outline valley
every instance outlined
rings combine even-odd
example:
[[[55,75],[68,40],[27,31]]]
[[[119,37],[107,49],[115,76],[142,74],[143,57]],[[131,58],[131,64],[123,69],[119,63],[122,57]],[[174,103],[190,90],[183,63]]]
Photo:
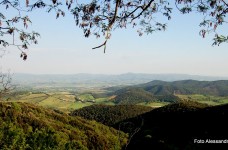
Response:
[[[57,86],[25,86],[17,89],[2,99],[0,103],[0,122],[0,149],[17,149],[21,147],[24,149],[40,148],[45,149],[69,149],[130,149],[162,149],[166,150],[185,149],[208,149],[208,145],[198,145],[194,143],[194,139],[227,139],[227,124],[225,120],[228,114],[227,110],[228,102],[228,81],[199,81],[193,80],[169,81],[164,81],[154,80],[154,81],[132,85],[100,86],[80,86],[74,87],[65,85],[56,87]],[[11,138],[15,142],[6,142]],[[212,145],[216,148],[222,145]],[[72,133],[78,133],[74,136]],[[38,138],[39,136],[44,138]]]
[[[116,95],[107,96],[103,97],[95,97],[90,93],[74,94],[70,92],[53,92],[47,93],[39,92],[41,93],[33,92],[25,92],[27,93],[21,92],[24,94],[12,95],[9,97],[7,97],[7,101],[12,102],[26,102],[31,103],[48,108],[62,110],[60,111],[66,112],[70,112],[76,109],[78,109],[96,104],[112,105],[116,105],[115,101]],[[190,95],[183,95],[177,94],[179,95],[175,95],[179,98],[179,101],[194,101],[214,106],[216,105],[227,104],[228,102],[228,97],[214,96],[196,94]],[[130,103],[130,104],[134,104],[152,107],[155,108],[164,106],[169,104],[173,102],[165,101],[161,101],[157,100],[149,102],[145,99],[141,99],[142,102],[136,103]],[[132,100],[134,100],[134,97],[131,97]],[[123,104],[127,104],[129,103],[121,103]]]
[[[12,102],[26,102],[36,104],[47,108],[56,109],[69,113],[74,110],[89,106],[96,104],[110,105],[133,104],[147,106],[155,108],[164,106],[173,103],[183,101],[194,101],[207,104],[212,106],[224,104],[228,104],[228,82],[224,80],[225,81],[206,81],[186,80],[170,82],[160,81],[156,80],[151,82],[141,84],[131,85],[121,85],[111,87],[107,86],[99,86],[95,87],[95,85],[91,86],[72,87],[68,87],[65,84],[63,87],[43,86],[32,88],[33,87],[24,86],[24,88],[19,88],[6,97],[5,96],[4,100]]]

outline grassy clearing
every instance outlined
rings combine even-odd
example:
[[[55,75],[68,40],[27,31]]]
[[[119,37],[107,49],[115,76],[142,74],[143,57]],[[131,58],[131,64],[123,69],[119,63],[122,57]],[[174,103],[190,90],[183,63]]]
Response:
[[[141,103],[137,104],[140,105],[152,107],[161,107],[169,104],[169,102],[148,102],[150,103],[146,102]]]
[[[95,104],[101,104],[114,105],[114,103],[109,100],[109,97],[103,98],[99,98],[95,99],[92,94],[86,93],[84,93],[76,96],[80,98],[80,99],[85,100],[85,102],[75,101],[75,96],[68,92],[61,92],[39,93],[35,93],[29,92],[29,93],[18,95],[14,97],[11,98],[10,101],[26,102],[31,103],[37,104],[37,105],[49,108],[56,109],[66,112],[68,112],[72,111],[76,109],[79,109],[83,107],[88,106]],[[86,100],[95,100],[95,103],[90,102],[86,102]]]
[[[86,106],[90,106],[88,104],[70,101],[66,101],[58,99],[53,97],[49,97],[49,98],[44,101],[43,101],[40,103],[38,105],[49,108],[56,109],[66,112],[69,112],[73,110],[81,108]]]
[[[77,97],[80,98],[82,100],[94,100],[95,99],[92,94],[82,94]]]
[[[38,94],[28,93],[26,94],[18,95],[10,97],[11,100],[29,100],[30,99],[31,100],[35,98],[46,97],[48,96],[45,94]]]
[[[88,106],[95,104],[93,103],[84,103],[80,102],[76,102],[74,103],[69,106],[69,110],[72,111],[73,110],[82,108]]]
[[[227,104],[228,102],[228,97],[226,97],[212,96],[206,95],[195,94],[193,95],[176,95],[183,100],[188,100],[197,101],[201,103],[205,103],[211,105],[216,105]]]
[[[73,95],[69,95],[69,93],[64,93],[60,92],[62,93],[42,93],[36,94],[38,93],[33,93],[25,94],[14,97],[11,98],[10,101],[25,102],[37,104],[37,105],[46,107],[50,108],[57,109],[64,111],[68,111],[71,107],[71,105],[73,105],[75,101],[74,97]],[[68,95],[63,95],[66,94]]]
[[[115,104],[111,99],[110,97],[105,97],[107,98],[97,98],[96,100],[96,104],[100,104],[111,105],[115,105]]]
[[[109,101],[108,98],[97,98],[96,101],[96,103],[105,103]]]

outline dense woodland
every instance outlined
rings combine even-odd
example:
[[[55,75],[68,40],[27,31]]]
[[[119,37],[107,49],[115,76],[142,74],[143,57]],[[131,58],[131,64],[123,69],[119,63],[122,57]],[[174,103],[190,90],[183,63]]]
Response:
[[[228,148],[228,144],[198,144],[194,143],[194,139],[200,139],[204,140],[208,139],[215,140],[223,140],[227,139],[228,131],[227,127],[228,105],[222,105],[218,106],[208,107],[199,103],[191,102],[184,103],[171,104],[161,108],[155,109],[147,113],[141,115],[136,118],[125,120],[125,122],[133,122],[140,129],[133,137],[127,148],[130,149],[144,149],[142,150],[157,149],[180,150],[187,149],[192,150],[213,149],[224,150]],[[120,128],[126,132],[133,131],[130,129],[125,126],[125,128]]]
[[[135,117],[139,115],[152,110],[153,108],[147,106],[133,105],[117,105],[113,106],[103,105],[94,105],[86,107],[74,111],[70,114],[73,116],[80,116],[86,119],[93,120],[95,120],[109,126],[113,126],[113,125],[126,119]]]
[[[137,104],[143,102],[171,102],[171,103],[180,101],[180,98],[175,95],[177,94],[181,94],[185,95],[194,94],[198,94],[214,96],[228,96],[228,81],[224,80],[218,81],[205,81],[187,80],[168,82],[156,80],[143,84],[131,86],[117,90],[117,91],[113,94],[117,96],[113,99],[116,104]]]
[[[227,144],[198,144],[194,143],[194,139],[201,139],[222,140],[227,139],[228,131],[227,127],[228,123],[225,121],[228,115],[228,105],[213,106],[213,107],[206,104],[202,104],[197,102],[186,101],[186,102],[175,103],[160,108],[152,109],[152,110],[137,116],[128,118],[120,121],[112,126],[117,129],[129,134],[129,138],[128,143],[126,149],[133,149],[137,150],[139,149],[148,150],[152,149],[159,150],[179,150],[188,149],[192,150],[211,149],[224,149],[228,148]],[[81,116],[83,111],[86,115],[83,116],[86,118],[92,118],[100,122],[100,118],[107,115],[101,115],[108,107],[112,108],[112,114],[121,112],[117,109],[113,109],[113,106],[100,106],[100,108],[92,107],[85,108],[78,111]],[[114,118],[111,120],[119,120],[119,116],[115,116],[111,116]],[[108,120],[101,120],[105,124],[110,124]],[[126,107],[127,105],[120,106],[115,108]],[[99,117],[94,112],[96,111],[99,115]],[[102,110],[100,114],[98,110]]]
[[[181,100],[176,96],[172,94],[171,94],[155,95],[154,94],[147,91],[142,88],[132,87],[128,88],[121,89],[115,92],[116,96],[117,95],[114,99],[114,102],[117,104],[138,104],[144,102],[148,103],[151,102],[177,102]]]
[[[194,143],[194,139],[216,139],[220,140],[227,139],[228,132],[226,119],[228,115],[228,105],[210,106],[206,104],[202,104],[197,102],[185,101],[170,104],[166,106],[154,109],[149,107],[133,105],[119,105],[113,106],[95,105],[74,111],[71,116],[56,110],[55,111],[27,103],[11,102],[0,102],[0,149],[126,149],[141,149],[145,150],[150,149],[178,150],[187,149],[208,149],[208,147],[218,149],[226,144],[198,144]],[[104,125],[97,122],[102,122]],[[78,116],[84,117],[84,119]]]
[[[129,89],[117,91],[115,94],[118,95],[114,98],[114,102],[117,104],[135,104],[146,101],[147,102],[152,101],[156,101],[156,98],[150,93],[142,89],[138,88],[129,88]]]
[[[228,96],[228,82],[227,80],[213,81],[206,81],[186,80],[178,81],[168,82],[162,81],[156,80],[158,81],[153,81],[143,84],[137,86],[155,95],[160,95],[179,94],[201,94],[205,95],[224,96]]]
[[[79,117],[71,117],[65,114],[61,114],[53,111],[27,103],[16,103],[0,102],[0,149],[6,150],[21,149],[26,149],[30,150],[39,149],[57,149],[61,150],[66,149],[80,149],[84,150],[97,149],[120,149],[126,144],[127,140],[127,135],[112,128],[103,125],[94,121],[90,121],[83,119]]]

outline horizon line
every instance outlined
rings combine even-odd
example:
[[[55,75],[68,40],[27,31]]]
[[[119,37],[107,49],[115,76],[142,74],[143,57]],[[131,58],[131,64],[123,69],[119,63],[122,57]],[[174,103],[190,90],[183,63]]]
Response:
[[[109,76],[114,75],[114,76],[131,74],[146,75],[178,75],[193,76],[211,77],[217,77],[224,78],[228,78],[228,76],[212,75],[207,75],[195,74],[179,73],[146,73],[140,72],[142,73],[137,72],[133,72],[119,73],[84,73],[86,72],[78,73],[65,73],[67,74],[61,73],[28,73],[14,72],[16,73],[12,73],[12,75],[17,74],[35,75],[78,75],[82,74],[89,75],[104,75]]]

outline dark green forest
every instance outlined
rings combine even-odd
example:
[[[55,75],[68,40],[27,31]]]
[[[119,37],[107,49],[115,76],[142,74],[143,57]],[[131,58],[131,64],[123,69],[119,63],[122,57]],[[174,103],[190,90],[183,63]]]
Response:
[[[168,82],[156,80],[143,84],[138,85],[135,87],[139,87],[144,89],[144,90],[149,92],[155,95],[162,95],[179,94],[201,94],[205,95],[222,96],[228,96],[228,82],[227,80],[213,81],[205,81],[187,80],[177,81],[169,82]]]
[[[95,120],[109,126],[113,126],[113,125],[118,123],[124,120],[135,117],[139,115],[147,112],[152,110],[153,109],[152,107],[136,105],[117,105],[113,106],[103,105],[94,105],[86,107],[74,111],[70,114],[73,116],[80,116],[86,119],[91,120]]]
[[[117,129],[129,134],[128,143],[126,149],[132,150],[136,150],[140,149],[145,150],[149,150],[153,149],[158,150],[187,150],[216,149],[220,150],[228,148],[227,144],[204,144],[194,143],[194,139],[201,139],[206,141],[207,139],[214,140],[226,140],[228,133],[228,124],[226,121],[228,114],[228,105],[212,106],[207,105],[196,102],[188,101],[184,101],[186,102],[181,102],[170,104],[166,106],[154,109],[137,116],[133,117],[129,116],[124,120],[119,121],[119,115],[114,116],[109,114],[109,113],[112,108],[112,114],[118,113],[122,110],[115,109],[111,106],[88,107],[84,109],[78,110],[78,114],[85,117],[90,119],[92,118],[100,122],[103,116],[109,116],[113,118],[111,119],[117,122],[116,124],[112,124],[111,126]],[[114,108],[134,107],[130,105],[121,105]],[[110,124],[110,120],[102,120],[103,124]],[[136,110],[128,111],[131,113]],[[105,112],[104,110],[110,110]],[[101,111],[99,114],[99,110]]]
[[[120,123],[115,125],[115,127],[121,129],[121,130],[130,134],[130,136],[135,133],[127,147],[127,149],[138,149],[149,150],[153,149],[160,150],[194,150],[211,149],[218,150],[227,149],[228,147],[226,143],[221,144],[216,144],[206,143],[204,144],[194,143],[194,139],[207,141],[207,139],[214,140],[227,140],[228,130],[227,126],[228,126],[227,120],[228,112],[228,105],[223,105],[210,107],[205,104],[201,104],[196,102],[192,102],[188,101],[190,102],[172,104],[159,108],[153,110],[144,114],[138,116],[134,118],[128,119]],[[127,126],[127,122],[135,125],[133,129],[131,124],[131,126]]]
[[[148,103],[151,102],[178,102],[180,99],[176,96],[172,94],[171,94],[155,95],[154,94],[147,91],[142,88],[133,87],[129,87],[127,88],[121,89],[115,92],[116,96],[117,95],[114,99],[114,102],[117,104],[136,104],[144,102]]]
[[[211,96],[219,96],[221,97],[228,96],[228,81],[224,80],[216,81],[203,81],[189,80],[185,80],[169,82],[163,81],[155,80],[147,83],[131,86],[119,89],[112,94],[116,95],[117,96],[113,99],[116,104],[138,104],[144,102],[169,102],[171,103],[178,102],[181,100],[176,94],[186,95],[195,94],[199,94]]]
[[[114,102],[117,104],[136,104],[141,102],[145,102],[156,101],[156,98],[150,93],[140,88],[128,88],[125,90],[120,90],[115,93],[117,96],[114,98]]]

